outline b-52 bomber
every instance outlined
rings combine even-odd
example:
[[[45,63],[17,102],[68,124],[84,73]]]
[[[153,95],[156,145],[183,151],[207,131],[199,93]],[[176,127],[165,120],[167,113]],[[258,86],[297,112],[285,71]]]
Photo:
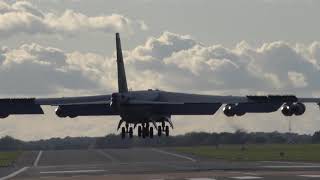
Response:
[[[204,95],[153,90],[129,91],[128,89],[124,64],[119,33],[116,33],[116,48],[117,62],[118,84],[118,91],[108,95],[85,96],[77,97],[45,98],[14,98],[0,99],[0,118],[5,118],[10,115],[23,114],[45,114],[40,106],[45,105],[56,106],[56,115],[61,118],[74,118],[80,116],[121,116],[117,129],[121,129],[121,137],[125,138],[126,136],[133,137],[133,131],[137,128],[138,137],[148,137],[153,138],[155,130],[158,136],[164,135],[169,136],[169,130],[174,128],[171,120],[171,116],[176,115],[213,115],[223,106],[223,112],[227,117],[238,116],[242,116],[248,113],[269,113],[274,112],[280,109],[284,116],[302,115],[306,109],[305,103],[314,103],[320,106],[320,98],[299,98],[293,95],[278,95],[256,96],[226,96]]]

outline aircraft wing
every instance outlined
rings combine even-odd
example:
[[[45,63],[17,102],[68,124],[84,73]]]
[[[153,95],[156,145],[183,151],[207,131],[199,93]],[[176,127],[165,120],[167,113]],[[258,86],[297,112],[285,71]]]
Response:
[[[111,95],[98,95],[96,96],[88,96],[74,97],[70,97],[52,98],[40,98],[34,99],[34,103],[40,105],[49,105],[53,106],[66,105],[71,105],[90,104],[105,104],[110,103]]]
[[[109,105],[111,101],[111,95],[99,95],[95,96],[70,97],[52,98],[6,98],[0,99],[0,118],[5,118],[10,115],[25,114],[44,114],[43,109],[42,111],[41,105],[59,106],[56,111],[57,115],[61,115],[61,117],[83,115],[114,115],[115,113],[111,111],[111,109]]]
[[[256,96],[219,96],[205,95],[181,93],[170,92],[160,91],[156,101],[130,101],[126,106],[139,106],[147,108],[151,111],[155,113],[177,115],[208,115],[213,114],[224,104],[223,112],[228,116],[232,116],[236,115],[240,116],[246,113],[264,113],[275,112],[281,108],[282,113],[287,116],[296,115],[302,115],[305,111],[306,107],[305,107],[304,103],[314,103],[320,105],[320,98],[299,98],[293,95],[278,95]]]

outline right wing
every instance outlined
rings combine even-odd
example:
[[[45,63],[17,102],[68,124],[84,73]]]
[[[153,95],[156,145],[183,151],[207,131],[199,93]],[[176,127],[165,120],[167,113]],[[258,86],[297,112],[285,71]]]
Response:
[[[117,115],[117,113],[112,110],[110,106],[111,99],[111,95],[98,95],[96,96],[69,97],[53,98],[12,98],[0,99],[0,118],[5,118],[10,115],[25,114],[44,114],[43,109],[42,111],[41,105],[57,106],[56,113],[59,117],[68,117],[66,116],[73,117],[80,116],[103,115]]]

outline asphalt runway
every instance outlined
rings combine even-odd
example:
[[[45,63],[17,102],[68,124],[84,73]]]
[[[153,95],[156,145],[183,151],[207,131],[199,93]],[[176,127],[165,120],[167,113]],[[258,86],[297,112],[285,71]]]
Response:
[[[195,180],[204,180],[245,179],[282,179],[280,180],[320,179],[320,163],[288,162],[236,162],[208,159],[187,154],[178,153],[167,149],[149,148],[128,148],[130,149],[76,150],[44,151],[35,151],[25,152],[18,160],[19,166],[8,168],[0,168],[0,180],[13,179],[69,179],[91,179],[95,180],[106,179],[121,179],[176,180],[186,179]]]

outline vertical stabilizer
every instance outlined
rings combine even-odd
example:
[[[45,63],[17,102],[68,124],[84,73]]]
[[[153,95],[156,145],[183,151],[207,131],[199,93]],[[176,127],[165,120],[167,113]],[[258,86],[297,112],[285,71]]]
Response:
[[[126,77],[124,64],[123,59],[122,51],[121,46],[120,36],[119,33],[116,33],[116,44],[117,58],[117,62],[118,80],[118,89],[120,93],[124,92],[128,92]]]

